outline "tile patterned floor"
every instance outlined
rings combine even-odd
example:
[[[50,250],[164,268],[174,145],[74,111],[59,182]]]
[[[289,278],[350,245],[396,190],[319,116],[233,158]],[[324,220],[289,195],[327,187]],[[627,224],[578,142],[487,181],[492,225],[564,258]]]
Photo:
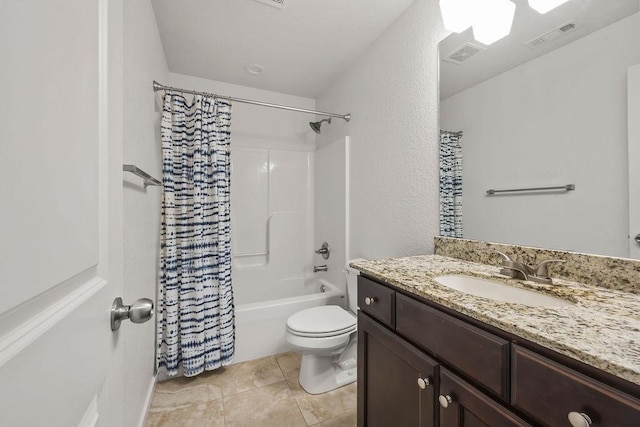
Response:
[[[230,427],[243,426],[270,427],[304,427],[308,426],[327,427],[356,427],[356,383],[319,395],[311,395],[305,392],[298,383],[300,356],[292,352],[281,354],[238,364],[202,374],[194,378],[178,378],[158,383],[147,419],[146,427]]]

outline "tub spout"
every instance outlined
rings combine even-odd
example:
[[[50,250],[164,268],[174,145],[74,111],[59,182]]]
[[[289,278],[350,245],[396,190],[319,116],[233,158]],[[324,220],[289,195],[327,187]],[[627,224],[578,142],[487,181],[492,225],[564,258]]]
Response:
[[[321,271],[327,271],[327,265],[323,265],[319,266],[314,266],[314,273]]]

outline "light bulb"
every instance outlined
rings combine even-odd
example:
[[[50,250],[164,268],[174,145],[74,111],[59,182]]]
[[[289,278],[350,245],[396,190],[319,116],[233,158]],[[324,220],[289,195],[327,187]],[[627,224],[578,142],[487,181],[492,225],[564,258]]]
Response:
[[[541,14],[544,14],[566,2],[570,0],[528,0],[529,6]]]
[[[445,29],[456,33],[460,33],[466,30],[472,25],[474,4],[478,0],[440,0],[440,7]]]
[[[484,0],[482,5],[478,5],[475,10],[475,15],[473,25],[473,32],[475,40],[484,44],[489,45],[509,34],[512,26],[516,6],[511,0]]]

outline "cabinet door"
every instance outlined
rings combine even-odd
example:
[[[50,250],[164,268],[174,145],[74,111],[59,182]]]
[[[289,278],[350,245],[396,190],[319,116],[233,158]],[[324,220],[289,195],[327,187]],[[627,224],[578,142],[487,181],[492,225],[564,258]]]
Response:
[[[460,378],[444,368],[440,368],[440,374],[439,417],[441,427],[518,427],[530,425],[508,410]]]
[[[403,340],[367,315],[359,311],[358,321],[358,427],[379,427],[399,426],[408,427],[431,427],[436,425],[435,402],[435,382],[437,378],[437,362]]]

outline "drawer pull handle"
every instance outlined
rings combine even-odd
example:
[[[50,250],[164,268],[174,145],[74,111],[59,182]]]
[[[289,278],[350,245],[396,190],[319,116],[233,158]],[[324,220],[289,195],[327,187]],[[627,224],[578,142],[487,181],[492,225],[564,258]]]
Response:
[[[592,421],[588,415],[583,413],[573,412],[568,413],[568,419],[572,427],[589,427],[592,423]]]
[[[366,305],[370,305],[376,302],[377,301],[375,297],[366,297],[365,299],[365,303]]]
[[[440,395],[438,398],[440,404],[444,409],[448,408],[449,404],[453,403],[453,400],[450,395]]]
[[[417,383],[420,389],[424,390],[426,387],[431,385],[431,382],[429,378],[418,378]]]

